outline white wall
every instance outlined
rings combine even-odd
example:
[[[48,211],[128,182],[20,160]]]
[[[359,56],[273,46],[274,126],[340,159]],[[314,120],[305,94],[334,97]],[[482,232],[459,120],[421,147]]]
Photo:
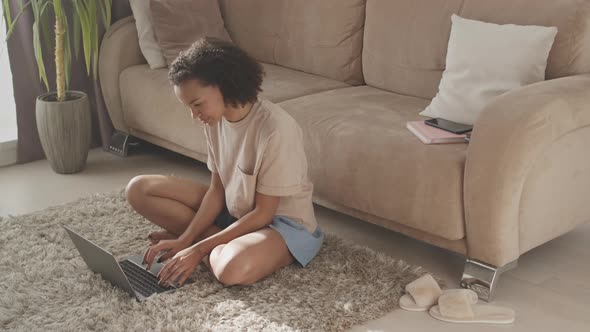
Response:
[[[4,20],[2,15],[2,7],[0,4],[0,143],[2,142],[16,140],[17,136],[16,116],[12,80],[12,75],[10,69],[8,58],[7,46],[4,41],[6,37],[6,29]]]

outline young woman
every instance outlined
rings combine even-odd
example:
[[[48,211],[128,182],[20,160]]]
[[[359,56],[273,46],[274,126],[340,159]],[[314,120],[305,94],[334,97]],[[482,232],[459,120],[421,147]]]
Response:
[[[294,262],[306,266],[320,249],[324,236],[315,218],[312,202],[313,186],[307,176],[307,160],[304,152],[302,132],[295,120],[279,106],[259,97],[263,73],[260,64],[231,43],[205,37],[194,43],[191,48],[180,54],[169,69],[169,77],[179,100],[189,108],[192,117],[204,124],[208,148],[207,166],[212,173],[209,187],[184,179],[158,175],[141,175],[132,179],[126,189],[127,200],[136,211],[165,230],[148,234],[152,244],[144,254],[144,262],[149,269],[156,256],[163,252],[158,261],[169,260],[159,274],[160,283],[182,285],[202,260],[220,282],[226,285],[249,285]]]

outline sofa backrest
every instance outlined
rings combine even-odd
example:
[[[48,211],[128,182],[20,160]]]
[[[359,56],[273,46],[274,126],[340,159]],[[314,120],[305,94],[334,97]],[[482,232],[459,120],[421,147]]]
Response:
[[[366,84],[397,93],[431,99],[436,95],[445,65],[446,53],[451,27],[451,15],[456,14],[466,18],[501,24],[556,26],[559,30],[548,60],[546,79],[590,72],[590,0],[396,0],[367,0],[363,52],[363,71]]]
[[[229,33],[235,43],[259,61],[274,64],[334,79],[355,85],[363,84],[363,78],[361,60],[363,31],[365,15],[365,0],[219,0],[222,14]]]

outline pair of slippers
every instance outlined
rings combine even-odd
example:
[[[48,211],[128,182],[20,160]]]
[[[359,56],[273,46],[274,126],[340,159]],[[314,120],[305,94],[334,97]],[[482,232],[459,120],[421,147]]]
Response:
[[[515,313],[513,309],[508,308],[483,304],[478,304],[478,296],[474,291],[467,289],[459,289],[441,290],[439,285],[430,274],[426,274],[405,286],[406,294],[401,297],[398,305],[403,309],[410,311],[429,311],[430,315],[435,318],[442,321],[457,323],[478,323],[509,324],[515,321]]]

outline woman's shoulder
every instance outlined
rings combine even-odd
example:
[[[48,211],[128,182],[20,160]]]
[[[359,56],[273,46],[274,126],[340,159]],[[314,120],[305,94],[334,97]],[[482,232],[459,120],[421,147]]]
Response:
[[[260,129],[272,133],[276,131],[285,131],[297,129],[299,128],[299,126],[293,117],[287,112],[279,105],[272,102],[266,99],[261,99],[261,105],[260,109],[261,113]]]
[[[274,103],[271,101],[267,99],[261,98],[259,98],[260,108],[259,107],[259,112],[263,114],[266,118],[276,118],[276,115],[279,114],[286,113],[284,109],[278,104]]]

